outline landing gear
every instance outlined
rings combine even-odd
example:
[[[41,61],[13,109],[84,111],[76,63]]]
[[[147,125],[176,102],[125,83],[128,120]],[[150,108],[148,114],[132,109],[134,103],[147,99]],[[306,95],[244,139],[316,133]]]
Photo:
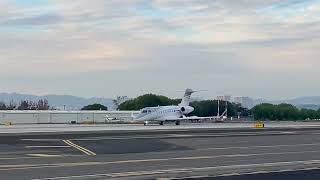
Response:
[[[176,125],[180,125],[180,121],[178,119],[175,123]]]
[[[147,126],[148,125],[148,121],[144,121],[144,126]]]
[[[161,121],[160,120],[159,125],[164,125],[164,123],[165,122]]]

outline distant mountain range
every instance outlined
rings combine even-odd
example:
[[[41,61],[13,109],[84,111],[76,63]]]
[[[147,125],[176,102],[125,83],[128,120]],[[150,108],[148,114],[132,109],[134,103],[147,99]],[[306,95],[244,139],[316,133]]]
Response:
[[[283,100],[271,101],[263,99],[255,99],[254,101],[254,105],[260,104],[263,103],[279,104],[284,103],[290,104],[294,105],[299,108],[313,109],[316,110],[320,108],[320,96],[304,96],[302,97],[298,97],[293,99]]]
[[[16,103],[20,103],[19,102],[24,100],[37,101],[40,99],[47,99],[49,103],[50,107],[56,108],[57,109],[62,110],[66,107],[66,110],[78,110],[82,108],[84,106],[91,104],[98,103],[106,106],[111,110],[114,108],[113,99],[109,98],[95,98],[97,97],[90,98],[86,98],[68,95],[51,95],[39,96],[26,94],[10,93],[0,93],[0,102],[10,103],[8,102],[13,101]]]
[[[113,99],[109,98],[100,98],[96,97],[90,98],[85,98],[76,96],[68,95],[51,95],[39,96],[26,94],[10,93],[0,93],[0,102],[10,103],[8,102],[13,101],[18,104],[21,101],[26,100],[37,101],[40,99],[47,99],[49,103],[49,106],[63,111],[64,107],[68,110],[78,110],[87,105],[97,103],[107,106],[109,110],[113,110],[114,106]],[[318,109],[320,108],[320,96],[304,96],[296,98],[285,100],[271,101],[263,99],[254,99],[253,102],[254,105],[265,103],[277,104],[284,103],[293,104],[299,108]],[[196,100],[201,100],[200,98]]]
[[[303,104],[309,104],[320,105],[320,96],[303,96],[305,97],[300,97],[285,101],[287,103],[296,105]]]

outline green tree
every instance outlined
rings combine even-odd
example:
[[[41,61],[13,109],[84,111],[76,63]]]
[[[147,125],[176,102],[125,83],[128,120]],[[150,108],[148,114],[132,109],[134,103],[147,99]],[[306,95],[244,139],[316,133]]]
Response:
[[[171,99],[167,97],[151,94],[146,94],[133,99],[127,101],[119,105],[118,109],[121,110],[139,110],[145,107],[163,106],[172,105],[178,105],[181,101],[181,99]],[[216,100],[206,100],[204,101],[197,101],[191,102],[190,106],[194,107],[196,109],[189,115],[202,116],[213,116],[217,115],[217,104],[218,104]],[[240,110],[241,105],[234,104],[229,102],[227,103],[228,111],[228,116],[232,116],[237,115],[237,114]],[[226,101],[220,101],[220,116],[225,110]]]
[[[217,115],[217,102],[212,100],[208,100],[204,101],[195,101],[190,104],[193,108],[194,106],[194,111],[189,115],[198,116],[213,116]]]
[[[19,107],[18,105],[18,110],[29,110],[29,102],[27,101],[21,101]]]
[[[145,107],[161,106],[172,105],[176,105],[182,100],[175,99],[171,99],[167,97],[163,96],[156,95],[152,94],[148,94],[137,97],[131,100],[126,101],[118,106],[118,109],[121,110],[139,110]]]
[[[275,119],[278,120],[295,120],[299,119],[299,112],[298,108],[290,104],[279,104],[274,106],[275,110]]]
[[[107,110],[109,109],[105,106],[100,104],[91,104],[93,105],[88,105],[83,107],[83,108],[80,109],[83,110],[87,110],[91,111],[100,110]]]
[[[40,99],[36,104],[35,102],[36,109],[39,110],[48,110],[49,109],[48,100],[46,99]]]
[[[7,111],[8,110],[12,110],[16,109],[17,105],[12,99],[9,104],[9,105],[6,106]]]
[[[255,119],[258,120],[274,120],[275,118],[275,113],[275,109],[274,105],[268,103],[264,103],[259,105],[258,105],[252,108],[251,111],[253,114]]]
[[[0,102],[0,110],[7,110],[7,107],[5,103],[4,102]]]
[[[278,120],[282,121],[289,120],[296,120],[315,119],[319,119],[320,117],[320,110],[317,111],[309,109],[302,109],[300,110],[294,106],[290,104],[280,104],[278,105],[266,104],[267,103],[258,105],[251,109],[252,114],[253,114],[255,119],[258,120]]]
[[[197,101],[191,102],[190,106],[194,107],[196,109],[189,115],[202,116],[214,116],[218,114],[218,104],[217,100],[206,100],[202,101]],[[227,113],[228,117],[237,115],[241,106],[240,105],[228,102],[227,101],[227,106],[228,110]],[[222,114],[226,109],[226,101],[220,101],[219,106],[219,115],[223,115]]]

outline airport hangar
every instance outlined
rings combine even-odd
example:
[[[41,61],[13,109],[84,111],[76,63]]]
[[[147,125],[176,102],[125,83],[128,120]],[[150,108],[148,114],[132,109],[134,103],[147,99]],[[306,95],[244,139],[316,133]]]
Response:
[[[28,110],[24,111],[12,110],[7,111],[0,111],[0,124],[9,124],[7,123],[14,124],[57,124],[80,123],[105,123],[111,120],[117,120],[127,122],[133,121],[133,116],[137,115],[140,111],[55,111],[48,111]]]

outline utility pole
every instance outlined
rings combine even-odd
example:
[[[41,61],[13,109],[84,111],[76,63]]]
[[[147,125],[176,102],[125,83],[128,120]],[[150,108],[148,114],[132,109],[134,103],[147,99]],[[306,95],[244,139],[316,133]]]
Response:
[[[226,117],[228,117],[228,113],[227,115],[228,112],[228,109],[227,104],[228,106],[228,101],[226,101]]]
[[[219,105],[220,104],[219,99],[217,100],[218,106],[217,114],[218,118],[220,117],[219,110],[220,110]]]

